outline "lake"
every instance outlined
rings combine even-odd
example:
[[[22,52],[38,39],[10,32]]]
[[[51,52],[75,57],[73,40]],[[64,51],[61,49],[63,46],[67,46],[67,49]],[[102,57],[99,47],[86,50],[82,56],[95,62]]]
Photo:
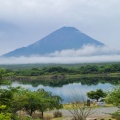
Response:
[[[72,95],[76,95],[80,96],[81,101],[84,97],[85,100],[86,98],[87,100],[86,93],[93,90],[101,89],[105,91],[111,90],[112,89],[114,85],[113,85],[109,83],[99,83],[95,85],[93,85],[81,84],[81,82],[77,83],[72,83],[65,85],[64,85],[60,87],[56,87],[46,86],[39,84],[37,86],[33,86],[33,85],[29,83],[29,84],[26,83],[24,84],[20,82],[16,81],[15,81],[11,83],[11,86],[14,87],[20,86],[26,89],[28,89],[32,91],[35,91],[42,88],[53,93],[54,95],[58,95],[62,97],[64,101],[63,102],[63,103],[67,103],[71,101],[69,100],[74,96]],[[7,85],[3,85],[0,87],[4,88],[7,88]]]

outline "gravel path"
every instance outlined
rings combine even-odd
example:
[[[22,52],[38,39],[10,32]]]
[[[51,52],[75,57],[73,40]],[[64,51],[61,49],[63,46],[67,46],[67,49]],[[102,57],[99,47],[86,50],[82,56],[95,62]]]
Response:
[[[95,113],[91,116],[105,116],[103,115],[109,116],[109,113],[112,113],[118,110],[118,108],[116,107],[103,107],[99,108],[95,108]],[[69,116],[67,117],[72,116],[70,112],[67,110],[61,110],[61,111],[64,117],[65,115],[66,117]]]
[[[118,108],[116,107],[103,107],[99,108],[95,108],[95,113],[93,115],[89,116],[88,120],[93,120],[89,118],[92,118],[101,117],[102,115],[103,118],[111,115],[109,115],[109,114],[114,112],[118,110]],[[67,110],[59,110],[61,111],[63,115],[66,119],[63,120],[70,120],[71,117],[72,119],[72,114]],[[55,111],[51,111],[48,113],[52,113]]]
[[[97,114],[99,116],[103,115],[107,115],[111,113],[113,113],[118,110],[120,110],[116,107],[105,107],[101,108],[97,108],[96,110],[96,113],[94,114]]]

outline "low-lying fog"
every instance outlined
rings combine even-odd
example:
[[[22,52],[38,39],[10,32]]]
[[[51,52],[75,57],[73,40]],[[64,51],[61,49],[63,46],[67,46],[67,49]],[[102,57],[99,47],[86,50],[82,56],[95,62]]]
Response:
[[[55,52],[44,56],[37,55],[33,55],[29,57],[23,57],[25,56],[17,57],[3,58],[2,56],[0,59],[0,64],[18,64],[35,63],[63,63],[61,64],[66,63],[87,63],[104,62],[119,62],[120,60],[120,52],[119,52],[116,50],[110,48],[106,46],[102,47],[99,46],[99,47],[89,45],[85,45],[87,46],[84,46],[80,49],[75,50],[75,49],[66,50],[58,51]]]

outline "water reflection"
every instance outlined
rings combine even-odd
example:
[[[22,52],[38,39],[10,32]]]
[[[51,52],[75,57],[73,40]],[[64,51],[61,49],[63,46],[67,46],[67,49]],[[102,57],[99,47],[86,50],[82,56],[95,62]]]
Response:
[[[80,84],[90,86],[93,85],[98,85],[100,83],[104,84],[109,83],[113,85],[118,85],[120,82],[120,78],[118,77],[89,77],[91,78],[85,77],[77,78],[61,79],[53,79],[47,80],[49,79],[43,79],[45,78],[41,79],[36,77],[36,79],[32,80],[32,78],[17,78],[16,80],[16,78],[11,81],[15,81],[15,82],[17,81],[22,84],[28,85],[28,84],[33,86],[34,87],[38,87],[40,85],[48,86],[53,87],[63,87],[65,85],[76,83],[82,83]]]
[[[63,102],[65,103],[69,102],[69,101],[73,94],[76,94],[80,96],[85,98],[86,100],[86,93],[92,90],[103,89],[101,90],[107,91],[111,89],[114,85],[109,84],[111,83],[106,83],[104,84],[100,83],[96,85],[90,85],[92,86],[88,85],[84,85],[80,83],[73,83],[65,85],[64,85],[61,87],[53,87],[41,85],[37,85],[37,87],[32,86],[32,84],[24,84],[17,82],[12,82],[11,86],[14,87],[20,86],[26,89],[28,89],[32,91],[35,91],[42,88],[46,90],[47,91],[49,91],[56,95],[56,94],[62,97],[64,100]],[[0,87],[4,88],[7,88],[7,85],[3,85]]]

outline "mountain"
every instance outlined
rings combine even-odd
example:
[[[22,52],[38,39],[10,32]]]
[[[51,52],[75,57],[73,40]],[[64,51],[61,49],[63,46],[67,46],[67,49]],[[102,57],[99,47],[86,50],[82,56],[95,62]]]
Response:
[[[26,47],[23,47],[10,52],[3,55],[1,56],[4,57],[15,57],[24,56],[28,57],[26,56],[37,55],[46,55],[54,52],[57,51],[65,50],[70,49],[78,49],[82,47],[84,45],[90,44],[93,45],[100,46],[104,46],[104,44],[92,38],[81,32],[77,29],[73,27],[63,27],[55,31],[38,41]]]

